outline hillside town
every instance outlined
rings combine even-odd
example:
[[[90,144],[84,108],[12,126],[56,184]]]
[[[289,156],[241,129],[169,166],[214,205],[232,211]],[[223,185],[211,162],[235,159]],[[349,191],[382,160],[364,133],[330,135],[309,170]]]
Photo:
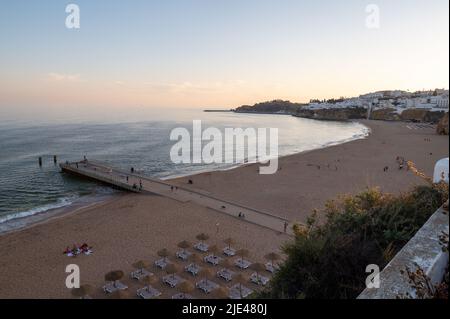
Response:
[[[431,111],[444,111],[448,112],[449,106],[449,90],[441,89],[434,89],[436,90],[411,92],[398,90],[382,91],[360,95],[359,97],[324,100],[312,100],[303,108],[312,110],[319,109],[350,108],[362,108],[374,110],[381,109],[395,109],[399,115],[406,109],[425,109]]]

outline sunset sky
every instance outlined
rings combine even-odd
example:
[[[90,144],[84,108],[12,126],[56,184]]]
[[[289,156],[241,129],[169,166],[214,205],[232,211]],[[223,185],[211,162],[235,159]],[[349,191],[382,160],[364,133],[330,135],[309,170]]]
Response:
[[[413,90],[449,87],[449,0],[393,0],[373,1],[351,0],[340,1],[332,0],[177,0],[159,1],[72,0],[81,8],[81,28],[77,30],[65,28],[67,1],[51,0],[32,1],[18,0],[0,0],[0,109],[5,114],[28,111],[44,111],[65,107],[114,109],[124,107],[230,107],[278,98],[301,102],[314,98],[346,97],[383,89]],[[366,28],[366,5],[376,3],[380,9],[380,29]]]

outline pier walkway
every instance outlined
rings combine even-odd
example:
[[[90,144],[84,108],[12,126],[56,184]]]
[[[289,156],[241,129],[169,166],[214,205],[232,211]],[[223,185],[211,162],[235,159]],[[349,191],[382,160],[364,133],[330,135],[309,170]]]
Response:
[[[89,160],[85,161],[60,164],[62,171],[71,174],[105,183],[111,186],[128,191],[138,193],[148,193],[160,195],[181,202],[192,202],[198,205],[212,209],[221,213],[227,214],[244,221],[259,225],[279,232],[284,233],[286,228],[286,234],[293,235],[292,229],[293,223],[286,219],[269,213],[215,197],[211,195],[198,190],[194,190],[154,178],[113,168],[103,163]]]

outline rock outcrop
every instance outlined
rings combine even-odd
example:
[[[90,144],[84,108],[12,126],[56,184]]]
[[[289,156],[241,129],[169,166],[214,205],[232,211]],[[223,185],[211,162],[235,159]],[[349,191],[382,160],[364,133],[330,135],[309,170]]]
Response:
[[[372,111],[370,118],[370,119],[374,120],[378,120],[395,121],[400,120],[400,117],[396,110],[392,108],[388,108],[384,109],[379,109]]]
[[[402,112],[400,116],[400,119],[404,121],[422,122],[433,123],[439,123],[440,120],[445,116],[446,112],[443,111],[439,112],[434,112],[429,110],[423,109],[407,109]]]
[[[337,109],[319,109],[315,110],[307,109],[300,109],[293,115],[295,116],[305,118],[320,120],[341,121],[351,120],[356,119],[363,119],[367,118],[367,110],[364,108],[341,108]]]

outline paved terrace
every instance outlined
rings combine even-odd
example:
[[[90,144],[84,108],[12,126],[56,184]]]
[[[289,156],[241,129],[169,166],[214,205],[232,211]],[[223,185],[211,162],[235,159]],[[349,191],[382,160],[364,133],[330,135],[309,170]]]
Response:
[[[236,218],[271,229],[278,232],[285,233],[285,225],[287,225],[287,234],[293,235],[292,227],[293,223],[286,219],[263,211],[244,206],[240,204],[217,198],[201,191],[188,189],[171,183],[139,174],[128,172],[113,168],[103,163],[89,160],[85,161],[60,164],[61,169],[65,172],[105,183],[117,188],[132,192],[146,194],[156,194],[162,196],[181,202],[192,202],[198,205],[212,209],[221,213],[227,214]],[[242,215],[246,217],[238,217]]]

